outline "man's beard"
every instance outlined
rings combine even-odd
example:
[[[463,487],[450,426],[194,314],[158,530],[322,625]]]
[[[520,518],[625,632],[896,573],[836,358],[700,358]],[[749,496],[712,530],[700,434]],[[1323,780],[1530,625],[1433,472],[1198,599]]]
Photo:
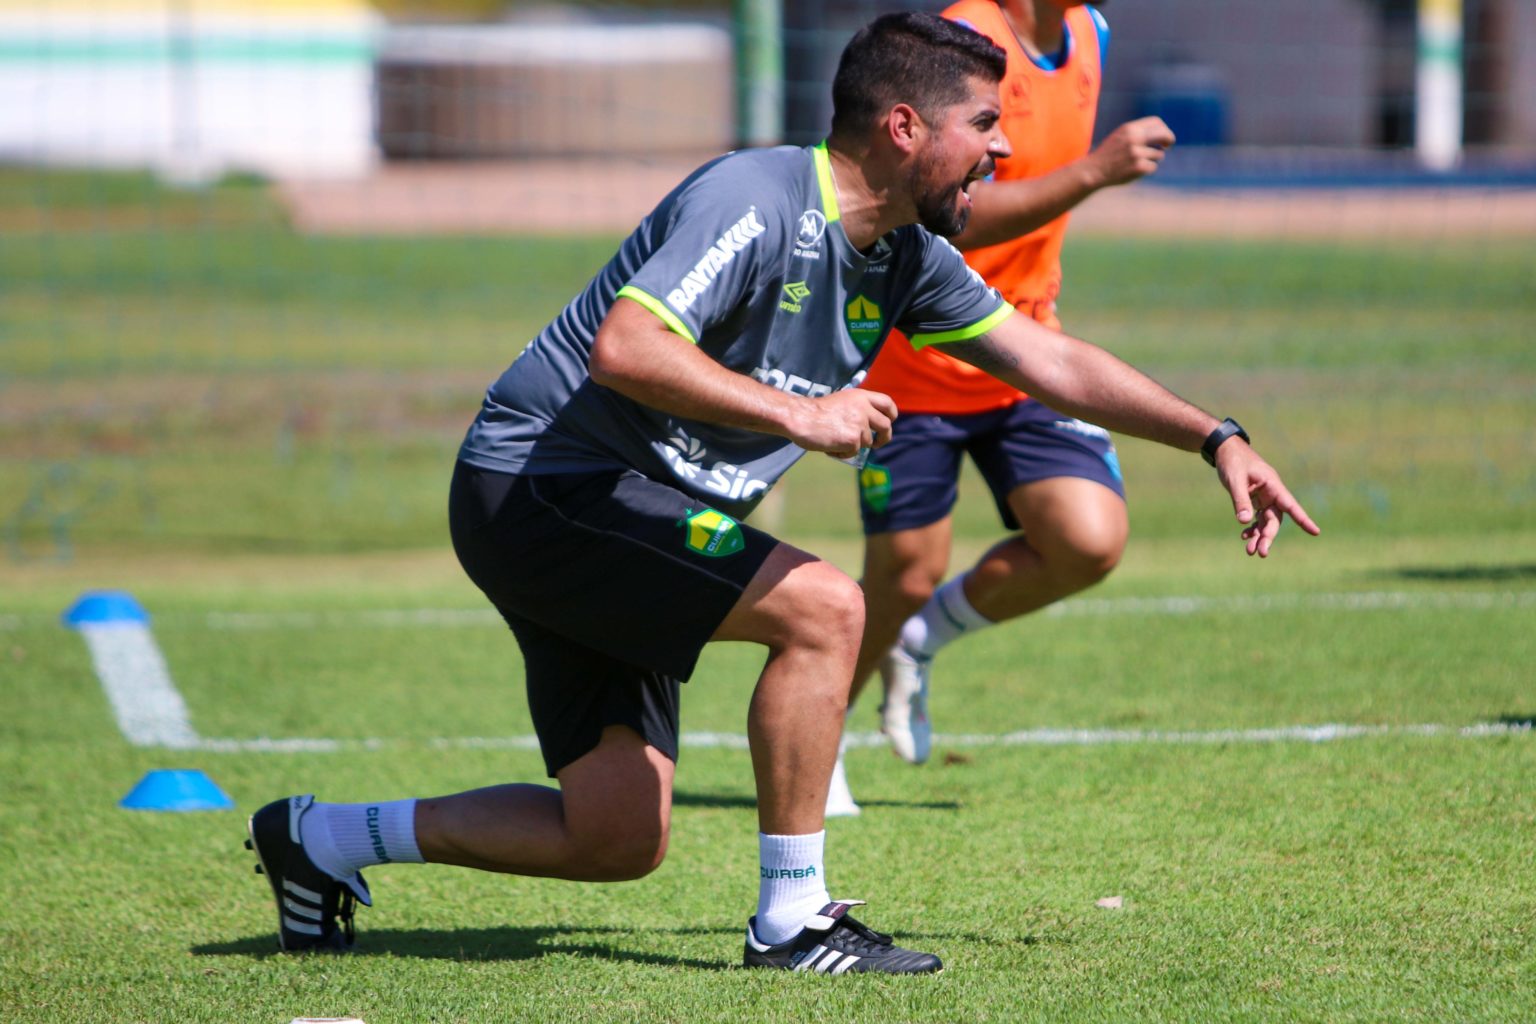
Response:
[[[945,237],[954,237],[962,232],[969,218],[969,205],[957,204],[958,195],[965,183],[955,186],[933,185],[927,183],[929,169],[943,157],[942,153],[931,159],[923,156],[914,166],[911,173],[913,196],[919,223],[930,232]]]

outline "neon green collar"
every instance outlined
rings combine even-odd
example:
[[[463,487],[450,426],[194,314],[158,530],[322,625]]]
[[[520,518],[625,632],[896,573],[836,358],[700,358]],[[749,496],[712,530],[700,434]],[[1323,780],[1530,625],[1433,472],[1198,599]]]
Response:
[[[829,223],[839,221],[840,211],[828,153],[826,140],[823,140],[813,148],[813,154],[824,213]]]

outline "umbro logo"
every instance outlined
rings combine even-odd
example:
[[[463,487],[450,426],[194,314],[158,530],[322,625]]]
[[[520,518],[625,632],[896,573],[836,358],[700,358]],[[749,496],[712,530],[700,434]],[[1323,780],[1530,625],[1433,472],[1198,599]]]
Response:
[[[783,287],[784,298],[780,303],[780,309],[790,313],[800,313],[802,309],[802,302],[811,295],[811,291],[804,281],[786,283]]]

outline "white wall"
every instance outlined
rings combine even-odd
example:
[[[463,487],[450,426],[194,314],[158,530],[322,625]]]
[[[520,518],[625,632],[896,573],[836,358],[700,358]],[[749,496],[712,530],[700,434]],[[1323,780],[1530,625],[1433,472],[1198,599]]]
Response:
[[[249,13],[231,7],[185,13],[192,5],[182,2],[138,9],[118,2],[108,10],[8,7],[0,12],[0,160],[44,164],[152,168],[174,179],[198,180],[236,169],[279,177],[333,177],[365,174],[378,160],[373,138],[372,57],[380,22],[364,8],[332,3],[311,12],[295,6],[265,11],[252,1]]]

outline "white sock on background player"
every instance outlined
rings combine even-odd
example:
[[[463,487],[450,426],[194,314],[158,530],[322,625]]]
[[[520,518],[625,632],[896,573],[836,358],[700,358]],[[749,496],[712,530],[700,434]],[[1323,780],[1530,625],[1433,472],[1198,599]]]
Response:
[[[759,833],[760,863],[760,888],[755,932],[760,942],[776,945],[797,935],[808,920],[831,901],[826,887],[823,865],[825,830],[808,835],[788,836]]]
[[[847,743],[847,721],[851,718],[853,709],[851,707],[845,717],[844,732],[840,738],[837,757],[830,782],[825,814],[826,817],[858,816],[861,812],[861,808],[854,799],[847,781],[844,759]]]
[[[300,821],[301,841],[305,851],[316,866],[337,879],[347,878],[362,868],[384,863],[424,863],[416,841],[414,820],[416,799],[407,799],[391,802],[356,804],[314,804]]]
[[[899,641],[909,652],[924,658],[931,658],[943,647],[960,637],[995,624],[975,609],[966,597],[963,589],[964,575],[951,580],[936,590],[925,606],[903,623]]]

